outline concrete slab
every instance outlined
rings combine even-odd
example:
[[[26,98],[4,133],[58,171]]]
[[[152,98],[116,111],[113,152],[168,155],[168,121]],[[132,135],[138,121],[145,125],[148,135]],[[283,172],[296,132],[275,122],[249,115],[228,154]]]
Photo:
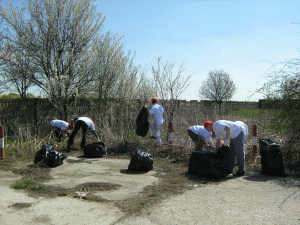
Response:
[[[51,169],[50,175],[54,178],[44,184],[47,185],[52,185],[67,188],[73,188],[81,184],[93,182],[101,182],[121,185],[121,187],[116,190],[110,191],[100,191],[93,194],[97,195],[108,200],[120,200],[125,199],[142,191],[144,187],[159,182],[158,178],[154,176],[156,173],[155,171],[143,172],[128,172],[127,170],[130,160],[126,159],[115,159],[103,158],[95,159],[79,158],[69,157],[64,164],[55,168]]]
[[[9,186],[22,177],[7,171],[0,171],[0,193],[3,193],[0,199],[0,225],[17,225],[39,224],[54,225],[76,224],[85,225],[96,224],[107,225],[115,222],[125,215],[124,213],[114,206],[112,202],[96,202],[80,200],[80,198],[64,197],[49,198],[34,196],[28,196],[23,190],[14,190]],[[110,159],[106,158],[92,159],[69,157],[63,164],[55,168],[52,168],[50,174],[54,178],[44,184],[47,185],[52,185],[65,188],[73,188],[81,184],[93,182],[101,182],[121,185],[119,189],[108,192],[104,191],[93,193],[108,200],[118,200],[127,198],[143,190],[145,186],[159,182],[159,179],[153,176],[157,173],[152,170],[146,173],[128,172],[127,169],[130,161],[125,159]],[[23,207],[15,207],[19,205]]]

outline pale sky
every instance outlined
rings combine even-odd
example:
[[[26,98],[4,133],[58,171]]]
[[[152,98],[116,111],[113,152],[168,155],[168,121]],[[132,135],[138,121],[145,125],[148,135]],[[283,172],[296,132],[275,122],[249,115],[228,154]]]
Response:
[[[163,63],[170,62],[179,67],[183,62],[186,75],[194,74],[190,81],[190,85],[180,98],[188,100],[200,100],[198,92],[204,80],[208,78],[209,71],[222,69],[230,75],[237,88],[237,92],[231,100],[238,101],[256,101],[264,97],[259,94],[254,94],[255,90],[262,87],[267,71],[272,64],[300,57],[300,1],[283,1],[275,0],[271,1],[257,0],[208,1],[162,0],[96,0],[97,9],[105,16],[104,30],[124,36],[123,41],[126,51],[131,50],[136,52],[134,63],[146,70],[148,75],[151,76],[151,64],[155,65],[157,57],[161,57]],[[0,0],[0,5],[6,7],[5,0]],[[15,4],[22,1],[8,0]]]

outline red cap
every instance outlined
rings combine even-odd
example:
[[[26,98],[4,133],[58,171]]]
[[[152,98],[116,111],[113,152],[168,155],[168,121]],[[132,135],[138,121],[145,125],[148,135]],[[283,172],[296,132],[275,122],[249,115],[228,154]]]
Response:
[[[214,122],[208,121],[207,120],[204,124],[204,127],[205,129],[210,125],[214,124]]]
[[[152,103],[157,103],[157,99],[155,98],[153,98],[152,101]]]

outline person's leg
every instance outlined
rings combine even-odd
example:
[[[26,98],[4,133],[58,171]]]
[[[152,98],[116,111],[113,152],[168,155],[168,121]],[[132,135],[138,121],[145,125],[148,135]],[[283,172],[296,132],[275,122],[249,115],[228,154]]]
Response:
[[[151,124],[150,127],[152,131],[153,135],[156,139],[158,145],[161,145],[162,144],[159,132],[159,128],[160,128],[161,124],[160,127],[159,124],[158,126],[155,122]]]
[[[67,145],[68,148],[73,145],[74,140],[75,136],[80,128],[81,127],[81,123],[79,123],[84,121],[77,121],[75,125],[74,129],[70,136],[68,140]]]
[[[153,122],[150,126],[152,133],[152,134],[155,138],[155,124]]]
[[[83,133],[82,141],[81,142],[81,148],[83,148],[86,143],[86,134],[88,129],[88,125],[87,124],[83,122],[83,124],[81,126]]]
[[[230,146],[229,144],[230,155],[227,169],[225,170],[229,173],[232,173],[233,171],[233,170],[235,163],[235,147],[232,139],[230,139]]]
[[[244,147],[245,134],[243,130],[234,140],[233,138],[233,142],[235,150],[235,156],[237,160],[238,168],[239,166],[238,172],[243,173],[245,173],[245,145]]]
[[[53,127],[53,131],[56,138],[56,141],[59,142],[60,140],[60,129],[56,127]]]
[[[155,128],[156,135],[155,135],[158,146],[159,145],[163,144],[162,143],[159,131],[160,128],[161,127],[156,125],[156,130]]]
[[[63,137],[63,134],[61,129],[57,129],[58,134],[58,138],[57,141],[60,142],[62,137]]]

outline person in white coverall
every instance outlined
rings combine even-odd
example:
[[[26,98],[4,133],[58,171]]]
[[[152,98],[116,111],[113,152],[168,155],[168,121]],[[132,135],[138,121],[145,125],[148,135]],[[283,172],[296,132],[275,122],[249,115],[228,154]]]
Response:
[[[230,154],[228,172],[232,173],[234,167],[235,161],[235,156],[238,164],[238,170],[235,176],[243,176],[245,173],[245,142],[248,137],[248,126],[242,121],[234,121],[236,122],[225,120],[220,120],[215,122],[206,121],[204,124],[205,129],[211,132],[215,131],[216,139],[217,139],[216,146],[217,150],[220,146],[222,137],[225,139],[223,145],[228,146],[229,144]]]
[[[56,141],[59,142],[61,141],[62,136],[66,135],[70,136],[71,134],[69,133],[70,125],[66,121],[54,119],[55,120],[50,121],[50,124],[53,129],[53,131],[56,137]]]
[[[160,105],[157,103],[157,99],[155,98],[153,98],[152,101],[152,107],[150,110],[148,109],[149,114],[154,117],[154,121],[150,126],[150,127],[152,131],[153,135],[156,139],[158,145],[161,145],[162,143],[159,131],[160,128],[164,122],[164,108]]]

